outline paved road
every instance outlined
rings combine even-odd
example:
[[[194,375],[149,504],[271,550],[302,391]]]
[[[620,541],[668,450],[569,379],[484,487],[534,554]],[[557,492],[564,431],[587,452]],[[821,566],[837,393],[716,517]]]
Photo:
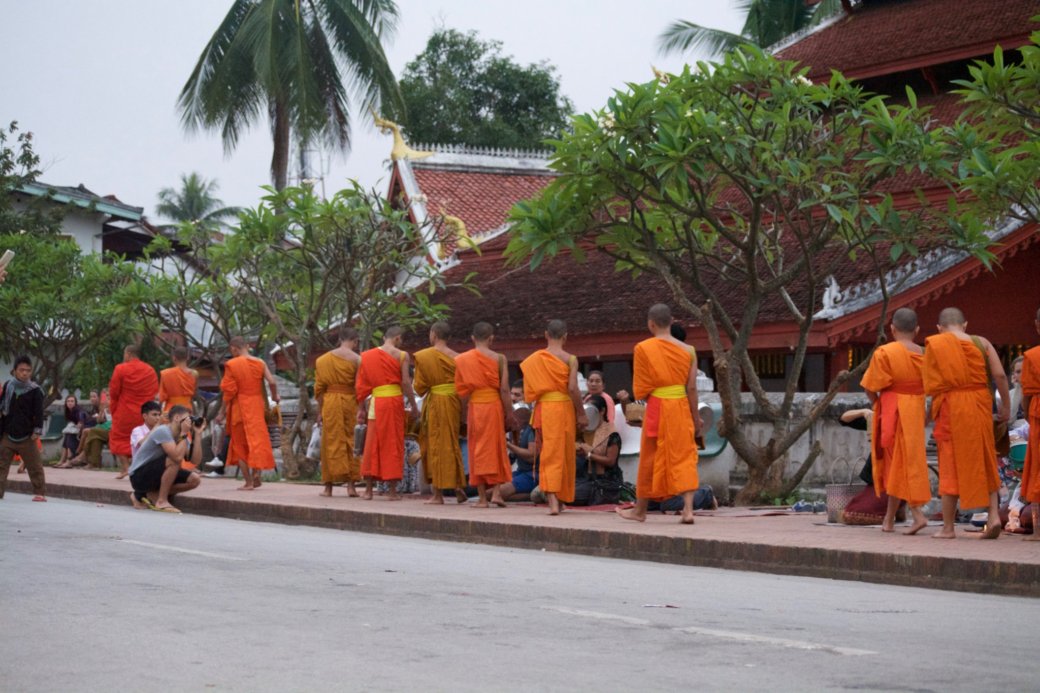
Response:
[[[1040,601],[738,572],[386,537],[184,515],[177,516],[61,500],[35,505],[24,495],[10,493],[0,504],[0,687],[6,691],[100,690],[381,691],[842,690],[1036,690],[1035,649],[1014,636],[1001,648],[988,644],[1040,619]]]

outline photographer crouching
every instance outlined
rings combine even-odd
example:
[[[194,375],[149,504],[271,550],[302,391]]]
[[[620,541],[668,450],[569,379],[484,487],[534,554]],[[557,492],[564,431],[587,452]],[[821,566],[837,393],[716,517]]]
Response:
[[[195,469],[202,459],[202,432],[207,424],[202,417],[192,417],[190,412],[185,406],[175,405],[167,413],[167,423],[155,427],[134,454],[129,471],[132,488],[130,498],[135,508],[156,510],[161,512],[180,513],[169,501],[169,497],[195,489],[201,480]]]

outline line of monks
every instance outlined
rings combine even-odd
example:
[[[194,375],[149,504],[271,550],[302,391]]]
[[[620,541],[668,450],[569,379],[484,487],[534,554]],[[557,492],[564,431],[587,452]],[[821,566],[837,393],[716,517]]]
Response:
[[[873,404],[872,453],[875,492],[890,496],[881,530],[892,533],[897,509],[903,500],[909,505],[914,520],[904,534],[914,535],[928,524],[921,507],[931,499],[926,456],[925,428],[929,418],[934,422],[933,435],[937,445],[943,525],[934,538],[955,538],[956,509],[988,508],[988,520],[981,537],[995,540],[1001,533],[998,492],[1000,484],[997,466],[994,421],[1006,423],[1011,415],[1008,381],[997,353],[988,339],[967,334],[967,321],[959,308],[945,308],[939,315],[937,334],[926,338],[924,349],[913,341],[919,330],[917,314],[907,307],[894,312],[890,328],[893,340],[875,351],[861,382]],[[1040,502],[1040,396],[1040,346],[1025,353],[1022,380],[1024,403],[1031,429],[1021,488],[1022,500],[1032,501],[1035,520]],[[993,387],[999,392],[999,403],[994,414]],[[931,410],[926,413],[926,395],[932,397]],[[1030,539],[1040,539],[1040,532],[1034,531]],[[1040,333],[1040,311],[1035,326]]]
[[[444,504],[444,491],[454,489],[458,502],[465,502],[464,485],[478,487],[477,507],[505,506],[499,486],[512,481],[505,432],[519,432],[509,393],[506,357],[492,350],[493,326],[479,321],[471,330],[472,349],[460,354],[448,348],[449,324],[439,321],[430,328],[430,347],[415,353],[413,382],[410,356],[401,349],[403,334],[398,326],[387,329],[382,345],[357,355],[358,333],[350,327],[340,333],[340,346],[316,359],[315,388],[322,425],[322,459],[323,495],[331,495],[334,484],[345,482],[349,496],[358,496],[355,484],[365,478],[364,498],[371,499],[376,481],[391,482],[388,500],[399,500],[395,487],[403,472],[406,417],[416,417],[415,393],[425,397],[419,420],[419,439],[426,479],[435,491],[429,503]],[[685,499],[681,522],[693,524],[693,495],[698,486],[695,423],[698,419],[696,355],[693,348],[670,336],[672,317],[669,307],[659,303],[650,309],[647,326],[653,336],[635,346],[633,392],[646,402],[635,507],[618,512],[625,519],[644,521],[649,501],[680,495]],[[588,424],[577,382],[577,358],[564,350],[568,330],[562,320],[549,321],[545,333],[547,345],[522,361],[525,400],[535,404],[532,420],[539,463],[539,485],[548,500],[550,515],[558,515],[574,497],[577,430]],[[355,424],[366,424],[364,446],[360,462],[353,453]],[[468,481],[464,474],[459,438],[465,421],[469,468]]]

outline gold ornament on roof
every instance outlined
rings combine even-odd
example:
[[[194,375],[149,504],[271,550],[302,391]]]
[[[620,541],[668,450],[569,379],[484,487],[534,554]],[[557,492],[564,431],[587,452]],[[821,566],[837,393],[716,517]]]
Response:
[[[408,146],[401,134],[399,125],[391,121],[382,118],[377,115],[374,109],[369,109],[372,115],[375,123],[380,129],[383,134],[392,134],[394,143],[391,152],[391,161],[397,161],[403,159],[413,160],[422,159],[433,155],[434,152],[421,151],[413,149]]]
[[[445,234],[443,239],[440,244],[438,255],[440,260],[445,260],[449,256],[448,247],[448,242],[454,237],[457,248],[469,248],[479,250],[477,242],[469,235],[465,224],[460,218],[446,214],[445,210],[442,207],[440,211],[442,221],[445,226],[449,228],[449,232]]]
[[[667,85],[670,81],[671,77],[666,73],[651,64],[651,68],[656,79],[663,85]]]

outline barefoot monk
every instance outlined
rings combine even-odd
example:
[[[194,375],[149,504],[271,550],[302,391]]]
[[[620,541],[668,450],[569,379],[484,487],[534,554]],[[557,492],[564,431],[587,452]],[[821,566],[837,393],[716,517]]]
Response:
[[[872,464],[875,492],[879,497],[884,493],[888,495],[888,504],[882,527],[883,532],[894,532],[895,516],[901,501],[906,501],[913,516],[913,524],[904,534],[915,534],[928,524],[921,507],[931,499],[926,455],[925,434],[925,399],[922,373],[923,349],[913,341],[919,330],[916,312],[908,308],[899,308],[893,315],[890,327],[893,341],[876,349],[861,384],[873,406]]]
[[[573,502],[575,486],[576,460],[576,430],[578,425],[584,428],[587,422],[577,384],[577,358],[563,349],[567,334],[566,324],[561,320],[550,320],[545,331],[547,347],[534,353],[521,363],[524,380],[524,400],[535,403],[532,425],[536,432],[537,447],[540,451],[539,487],[548,499],[550,515],[558,515],[563,508],[561,502]]]
[[[315,364],[315,397],[318,403],[319,417],[322,429],[321,444],[321,474],[324,485],[323,496],[331,496],[333,485],[337,483],[346,483],[348,496],[357,497],[355,483],[360,480],[360,463],[354,455],[354,430],[357,408],[355,381],[360,358],[356,351],[359,333],[353,328],[344,328],[339,335],[339,346],[318,358]]]
[[[109,385],[109,390],[112,425],[108,442],[110,450],[121,467],[117,479],[127,477],[132,454],[130,443],[130,434],[141,421],[141,407],[144,402],[155,399],[159,388],[158,378],[154,368],[140,359],[139,347],[132,344],[125,347],[122,362],[115,367]]]
[[[462,456],[459,440],[461,420],[461,406],[455,383],[457,352],[449,348],[446,341],[451,336],[449,323],[440,320],[431,326],[429,336],[431,346],[414,354],[415,365],[414,388],[416,394],[424,397],[420,415],[419,442],[426,482],[433,487],[433,498],[426,503],[443,504],[443,489],[454,489],[456,500],[461,503],[466,501]]]
[[[1020,495],[1022,499],[1031,503],[1033,524],[1033,532],[1026,540],[1040,541],[1040,345],[1025,352],[1022,369],[1021,382],[1023,394],[1023,405],[1029,425],[1029,437]],[[1040,310],[1038,310],[1034,326],[1040,335]]]
[[[939,314],[938,334],[926,339],[923,373],[925,393],[932,397],[931,416],[935,422],[933,436],[937,443],[939,466],[939,491],[942,499],[943,529],[933,537],[951,539],[955,537],[954,529],[958,500],[962,509],[988,507],[989,516],[982,538],[996,539],[1003,530],[999,519],[998,496],[999,483],[993,427],[991,378],[996,384],[1001,398],[998,420],[1008,421],[1010,402],[1007,378],[996,352],[987,339],[967,335],[967,320],[958,308],[945,308]]]
[[[696,381],[697,373],[695,349],[671,335],[672,314],[668,305],[656,304],[649,309],[647,327],[654,336],[637,344],[634,351],[633,376],[633,390],[636,399],[644,399],[647,403],[642,427],[635,507],[617,512],[625,519],[645,521],[649,500],[661,500],[679,495],[683,497],[682,524],[694,524],[693,497],[698,485],[698,453],[695,441],[695,421],[699,421]]]
[[[189,368],[188,363],[189,351],[184,347],[176,347],[172,353],[173,367],[161,371],[159,381],[159,401],[164,411],[168,411],[174,406],[185,406],[190,412],[193,408],[193,400],[196,390],[198,373],[193,369]]]
[[[261,486],[261,471],[276,468],[266,418],[266,408],[264,382],[269,385],[271,400],[279,401],[275,380],[267,366],[262,360],[249,354],[248,344],[243,337],[237,336],[230,339],[229,348],[232,357],[226,364],[220,387],[224,398],[223,406],[226,410],[227,426],[230,437],[227,465],[232,466],[237,465],[242,472],[244,484],[239,490],[252,490]]]

